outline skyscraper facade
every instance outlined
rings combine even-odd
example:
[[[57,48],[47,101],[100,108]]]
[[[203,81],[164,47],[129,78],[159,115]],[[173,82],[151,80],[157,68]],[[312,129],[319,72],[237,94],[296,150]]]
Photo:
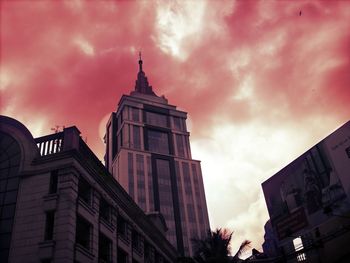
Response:
[[[209,229],[209,222],[202,177],[200,161],[192,159],[189,140],[189,133],[186,126],[187,113],[179,110],[174,106],[169,104],[167,99],[163,96],[157,96],[149,84],[142,67],[143,63],[140,56],[138,73],[135,88],[129,95],[123,95],[120,100],[117,111],[112,113],[107,125],[106,138],[106,152],[105,159],[107,168],[142,209],[146,212],[158,211],[163,215],[168,229],[165,236],[178,250],[183,255],[193,255],[194,250],[190,241],[194,238],[202,238]]]

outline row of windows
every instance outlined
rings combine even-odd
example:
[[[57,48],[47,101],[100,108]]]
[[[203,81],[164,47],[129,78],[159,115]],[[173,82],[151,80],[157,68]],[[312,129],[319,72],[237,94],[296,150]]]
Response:
[[[81,200],[88,205],[91,206],[92,200],[92,188],[88,182],[83,178],[79,178],[78,187],[78,196],[80,200]],[[100,218],[110,223],[111,223],[113,209],[111,205],[103,198],[100,199],[99,208],[99,214]]]
[[[125,106],[123,109],[122,114],[119,115],[118,122],[118,126],[121,127],[122,121],[127,120],[135,122],[141,122],[143,119],[143,122],[154,126],[165,127],[169,128],[171,126],[174,130],[181,131],[186,131],[186,124],[185,119],[180,117],[170,116],[157,112],[146,110],[141,110],[133,107]],[[172,120],[172,122],[169,121]]]
[[[146,242],[144,243],[143,238],[136,230],[128,231],[132,228],[127,221],[120,215],[117,215],[117,231],[118,236],[129,242],[131,240],[134,251],[140,255],[144,252],[144,258],[149,257],[151,253],[147,250],[151,248]],[[90,222],[79,215],[77,215],[76,224],[76,244],[90,251],[92,248],[92,240],[93,226]],[[99,262],[112,262],[112,241],[100,232],[98,245],[99,247],[98,251]],[[80,178],[78,184],[78,196],[81,201],[91,206],[92,188],[84,178]],[[46,216],[45,225],[44,240],[54,240],[55,211],[49,211],[44,215]],[[101,218],[106,221],[111,222],[112,212],[113,208],[105,199],[101,198],[100,201],[100,206],[99,213]],[[57,172],[51,173],[50,186],[50,192],[57,191]],[[128,254],[124,251],[118,248],[118,262],[127,262]],[[6,232],[9,227],[12,223],[12,221],[1,220],[0,228]],[[1,240],[5,240],[6,235],[10,237],[10,233],[3,233]],[[14,209],[6,209],[6,211],[15,210]],[[157,263],[162,261],[153,261]]]
[[[136,159],[132,153],[128,153],[128,186],[129,194],[137,203],[143,210],[146,210],[146,176],[148,181],[148,192],[149,204],[151,205],[150,210],[152,211],[154,210],[153,199],[153,181],[151,167],[151,160],[149,156],[144,157],[144,156],[140,154],[136,154]],[[136,161],[136,174],[134,174],[134,158]],[[136,185],[137,189],[137,195],[136,197],[135,190],[134,190]],[[135,181],[137,182],[135,186]],[[136,179],[134,178],[136,175]],[[144,165],[147,164],[147,166]]]
[[[145,145],[143,146],[141,142],[141,127],[135,125],[125,124],[120,132],[117,137],[118,145],[118,150],[122,146],[138,150],[143,149],[163,154],[173,154],[174,149],[171,137],[175,141],[176,149],[177,149],[176,154],[177,156],[186,158],[190,156],[190,151],[189,140],[188,136],[180,134],[174,134],[174,137],[172,137],[170,132],[165,131],[151,128],[144,129],[145,137]]]
[[[129,230],[131,227],[127,221],[122,216],[118,214],[117,217],[117,235],[127,241],[131,240],[133,249],[140,254],[142,254],[144,250],[143,238],[137,231],[133,230],[131,232],[131,238],[130,235]],[[93,226],[86,220],[82,216],[77,216],[76,235],[76,243],[88,250],[91,250],[92,234],[92,230]],[[84,178],[80,178],[78,185],[78,196],[80,200],[89,205],[91,204],[92,189],[88,182]],[[106,237],[100,235],[99,244],[99,252],[99,256],[102,262],[111,262],[107,255],[111,255],[110,253],[108,254],[107,251],[112,251],[107,247],[111,247],[112,242]],[[111,222],[113,208],[105,199],[101,198],[100,201],[99,212],[100,218],[108,222]],[[46,229],[53,229],[53,224],[52,215],[47,214],[48,226]],[[47,236],[52,236],[49,230]],[[122,258],[120,262],[123,262]]]
[[[155,250],[151,245],[144,241],[141,235],[136,231],[132,229],[131,239],[133,251],[140,255],[143,256],[146,262],[165,262],[162,258]],[[76,222],[76,244],[80,246],[89,251],[91,251],[93,242],[92,240],[93,226],[85,219],[83,217],[78,215]],[[112,256],[113,242],[110,238],[99,232],[98,247],[98,256],[99,262],[113,262]],[[118,236],[126,236],[128,231],[128,223],[120,216],[118,216],[118,220],[117,229]],[[128,258],[129,256],[127,252],[118,247],[117,250],[117,262],[128,262]],[[132,262],[136,262],[134,258]]]

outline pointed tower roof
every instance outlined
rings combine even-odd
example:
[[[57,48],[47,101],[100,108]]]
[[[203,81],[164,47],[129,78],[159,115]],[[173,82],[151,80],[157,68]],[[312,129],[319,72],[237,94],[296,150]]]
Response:
[[[137,78],[135,86],[135,91],[141,93],[145,94],[152,95],[156,96],[152,89],[152,86],[149,85],[148,80],[146,76],[144,70],[143,72],[142,66],[143,62],[141,56],[141,52],[139,52],[139,71],[137,75]]]

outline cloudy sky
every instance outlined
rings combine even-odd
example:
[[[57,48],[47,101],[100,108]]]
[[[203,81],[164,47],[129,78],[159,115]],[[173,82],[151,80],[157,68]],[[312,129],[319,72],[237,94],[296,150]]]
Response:
[[[134,87],[138,66],[138,50],[142,51],[145,71],[154,90],[159,95],[165,94],[171,104],[189,113],[188,123],[191,130],[191,145],[194,158],[201,160],[210,218],[212,228],[225,227],[235,231],[232,245],[235,250],[243,239],[251,239],[254,247],[260,249],[264,234],[263,227],[268,217],[260,184],[344,123],[350,119],[350,4],[346,1],[136,1],[115,2],[111,1],[1,1],[1,69],[0,73],[1,113],[17,119],[26,125],[35,137],[48,134],[55,125],[76,125],[87,139],[89,145],[102,161],[104,146],[102,139],[106,117],[116,109],[120,96],[129,93]]]

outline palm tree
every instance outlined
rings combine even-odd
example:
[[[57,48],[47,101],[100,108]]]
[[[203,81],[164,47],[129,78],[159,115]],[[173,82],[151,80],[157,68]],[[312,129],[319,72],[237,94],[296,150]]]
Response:
[[[219,228],[214,231],[209,230],[206,238],[202,240],[198,239],[193,240],[195,248],[195,254],[194,258],[197,262],[202,263],[235,263],[240,261],[239,257],[244,250],[248,247],[251,242],[247,240],[243,241],[236,254],[232,258],[230,255],[230,243],[232,236],[233,232],[230,232],[226,229]]]

